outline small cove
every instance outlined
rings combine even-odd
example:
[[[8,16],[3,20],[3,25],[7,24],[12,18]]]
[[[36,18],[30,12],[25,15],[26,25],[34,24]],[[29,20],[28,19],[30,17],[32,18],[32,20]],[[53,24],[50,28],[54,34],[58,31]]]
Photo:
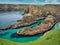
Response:
[[[22,19],[22,17],[23,11],[10,11],[8,12],[0,12],[0,28],[9,26],[10,25],[18,23],[17,22],[17,20]]]
[[[2,31],[0,32],[0,38],[4,38],[4,39],[7,39],[12,41],[15,41],[15,42],[29,42],[29,41],[33,41],[36,40],[41,37],[43,34],[40,34],[35,36],[31,36],[31,37],[16,37],[15,33],[19,30],[25,29],[24,28],[31,28],[32,27],[38,26],[43,21],[43,19],[39,20],[36,23],[33,24],[28,26],[21,27],[16,29],[9,29],[10,30]],[[20,19],[20,17],[19,16],[21,15],[21,13],[17,13],[17,14],[15,14],[16,12],[14,12],[14,13],[12,12],[12,13],[9,12],[7,12],[9,15],[13,13],[14,16],[16,17],[15,15],[18,15],[18,17],[17,18],[18,18],[17,20]],[[57,23],[53,27],[52,29],[60,28],[60,23]],[[3,20],[3,18],[1,17],[1,19],[0,22],[7,23],[5,20]],[[11,25],[11,24],[8,25],[8,24],[4,24],[0,26],[0,27],[8,26]],[[15,20],[15,22],[12,22],[12,23],[16,23],[16,20]],[[3,16],[0,14],[0,16]],[[7,16],[10,17],[10,16],[6,15]],[[18,12],[20,12],[19,10]],[[2,23],[0,23],[1,25]],[[13,18],[16,19],[16,18]],[[13,35],[13,38],[12,38]],[[8,21],[8,19],[7,20]],[[4,14],[3,15],[4,15]],[[19,14],[19,15],[18,14]],[[11,16],[12,16],[12,15]],[[18,17],[19,17],[19,18]],[[22,17],[21,18],[22,18]],[[2,20],[3,20],[3,21]],[[13,20],[14,21],[14,20]],[[8,23],[9,23],[9,22]]]

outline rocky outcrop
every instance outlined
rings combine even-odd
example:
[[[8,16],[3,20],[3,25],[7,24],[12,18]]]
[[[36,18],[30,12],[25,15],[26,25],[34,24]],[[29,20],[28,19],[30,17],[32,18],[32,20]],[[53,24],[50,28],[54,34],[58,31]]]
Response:
[[[28,5],[16,4],[0,4],[0,11],[14,11],[22,9],[25,10],[24,14],[30,12],[28,13],[37,14],[41,14],[43,12],[47,11],[52,12],[57,14],[59,11],[60,13],[59,8],[60,10],[60,5],[46,5],[42,6],[36,5]]]
[[[4,5],[4,4],[0,5],[0,10],[8,11],[8,10],[11,11],[11,10],[20,10],[20,9],[24,9],[24,14],[23,14],[23,17],[22,20],[17,20],[17,21],[21,21],[21,23],[18,23],[18,24],[14,24],[10,26],[5,28],[0,28],[0,29],[2,29],[2,30],[13,29],[13,28],[17,28],[22,26],[30,25],[30,24],[35,23],[37,20],[45,18],[48,16],[48,13],[57,14],[58,13],[58,14],[60,13],[58,10],[59,10],[60,7],[59,6],[49,6],[49,5],[46,6],[46,5],[45,6],[36,6],[36,5],[18,5],[18,4],[15,4],[15,5],[13,4],[11,5],[11,4],[6,4]],[[59,13],[58,12],[59,12]],[[55,16],[55,15],[54,16]]]
[[[43,33],[49,30],[56,22],[55,17],[51,15],[47,15],[49,16],[47,17],[46,18],[39,26],[33,28],[23,29],[25,30],[20,30],[16,33],[19,35],[25,35],[23,36],[28,35],[35,35],[41,33]]]
[[[43,17],[39,17],[39,18],[32,15],[33,14],[28,13],[26,14],[24,14],[22,19],[21,22],[21,23],[11,25],[11,26],[3,28],[0,28],[0,30],[4,30],[11,29],[20,28],[18,27],[30,25],[36,22],[37,20],[42,19],[43,19]]]
[[[24,10],[28,5],[16,4],[0,4],[0,11],[13,11]]]
[[[60,15],[58,15],[56,16],[57,22],[60,22]]]

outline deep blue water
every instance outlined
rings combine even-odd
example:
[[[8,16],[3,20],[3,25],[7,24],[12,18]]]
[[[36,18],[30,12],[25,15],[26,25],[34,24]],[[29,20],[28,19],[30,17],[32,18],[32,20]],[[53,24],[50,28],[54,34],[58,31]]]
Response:
[[[18,11],[13,11],[9,12],[0,12],[0,28],[9,26],[10,25],[17,23],[17,19],[18,20],[22,18],[22,13],[24,12]]]
[[[17,42],[24,42],[33,41],[38,39],[44,34],[40,34],[35,36],[28,37],[30,36],[26,37],[18,36],[15,34],[16,32],[25,28],[30,28],[38,26],[43,20],[44,19],[40,20],[39,20],[35,23],[29,26],[26,26],[15,29],[11,29],[4,31],[0,31],[0,38],[8,39],[9,40]],[[5,27],[18,22],[15,21],[22,18],[22,14],[21,16],[22,12],[18,11],[16,12],[4,12],[0,13],[0,27]],[[60,23],[58,23],[54,26],[53,27],[52,29],[60,28]]]

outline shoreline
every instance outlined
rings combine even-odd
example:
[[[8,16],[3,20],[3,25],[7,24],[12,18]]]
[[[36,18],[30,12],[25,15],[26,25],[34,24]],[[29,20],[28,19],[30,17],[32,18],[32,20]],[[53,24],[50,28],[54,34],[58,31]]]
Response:
[[[20,27],[29,26],[35,23],[39,20],[45,19],[43,18],[41,19],[39,19],[32,23],[26,23],[28,24],[23,23],[25,24],[21,23],[23,24],[20,23],[11,25],[8,27],[4,28],[0,28],[0,30],[3,30],[1,31],[11,29],[15,29]],[[11,28],[15,26],[16,25],[18,27],[13,28]],[[19,24],[20,26],[18,26]],[[20,24],[21,24],[22,25],[20,25]]]
[[[39,24],[39,26],[33,28],[27,28],[28,29],[20,30],[17,32],[17,35],[23,35],[23,36],[26,36],[26,35],[36,35],[36,34],[42,33],[47,31],[52,28],[51,27],[55,24],[56,20],[52,20],[56,18],[51,15],[48,15],[48,17],[46,17],[46,19],[41,24]],[[47,24],[44,24],[46,22]],[[48,23],[47,21],[49,21]],[[50,16],[51,16],[51,17]],[[50,18],[49,17],[50,17]],[[50,20],[51,19],[51,20]],[[51,21],[51,22],[50,21]],[[55,21],[55,22],[54,21]],[[45,27],[46,26],[46,27]]]

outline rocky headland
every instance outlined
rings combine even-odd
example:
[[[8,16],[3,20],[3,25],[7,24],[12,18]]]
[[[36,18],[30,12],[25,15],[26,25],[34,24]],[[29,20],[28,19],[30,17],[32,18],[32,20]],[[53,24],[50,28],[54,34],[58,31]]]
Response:
[[[56,20],[54,16],[50,15],[48,15],[44,21],[40,24],[37,26],[33,28],[29,28],[22,30],[20,30],[16,33],[19,35],[28,36],[31,35],[29,36],[34,35],[41,33],[43,33],[49,30],[56,22]]]
[[[13,29],[18,28],[22,26],[27,26],[32,24],[36,22],[37,20],[44,19],[43,17],[38,17],[40,18],[36,17],[34,19],[34,16],[32,14],[28,13],[29,14],[24,14],[22,19],[20,23],[14,24],[7,27],[1,28],[0,29],[1,30]]]
[[[45,5],[41,6],[43,5],[31,5],[19,4],[0,4],[0,11],[6,11],[4,12],[9,11],[15,11],[20,10],[24,10],[24,14],[27,13],[31,13],[37,15],[41,15],[42,13],[46,14],[46,11],[48,13],[49,12],[57,14],[59,14],[60,10],[59,12],[60,5],[48,5],[50,4]]]
[[[45,18],[49,15],[51,14],[52,15],[55,17],[57,17],[57,18],[58,22],[60,18],[59,19],[60,11],[59,9],[60,7],[59,5],[46,5],[42,6],[36,5],[24,5],[14,4],[16,5],[12,4],[0,4],[0,11],[13,11],[20,10],[24,10],[23,16],[22,20],[18,20],[16,21],[21,21],[21,23],[11,25],[8,27],[0,28],[0,30],[2,30],[13,29],[23,26],[30,25],[36,22],[37,20]],[[58,15],[59,16],[57,16],[57,15]]]

